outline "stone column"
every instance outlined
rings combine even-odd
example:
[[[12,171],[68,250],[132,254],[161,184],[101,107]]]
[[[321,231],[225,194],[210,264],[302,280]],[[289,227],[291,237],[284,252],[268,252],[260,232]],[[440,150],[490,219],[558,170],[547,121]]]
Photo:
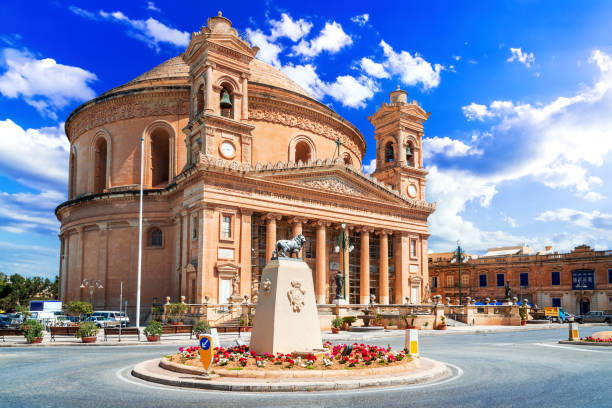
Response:
[[[327,262],[327,258],[326,231],[327,223],[319,221],[315,223],[316,227],[316,266],[315,289],[315,295],[317,304],[325,304],[326,302]]]
[[[251,238],[252,211],[245,209],[241,209],[241,225],[240,248],[240,262],[241,266],[240,271],[240,292],[242,296],[246,295],[251,296]]]
[[[180,212],[181,220],[181,235],[176,238],[181,240],[181,259],[180,263],[181,267],[181,275],[179,283],[180,288],[179,293],[182,296],[189,296],[189,292],[187,290],[187,283],[186,268],[189,261],[188,256],[188,252],[190,240],[189,229],[189,219],[186,211],[184,210]]]
[[[242,74],[242,116],[242,120],[248,120],[248,77],[246,74]]]
[[[213,75],[212,70],[214,64],[209,63],[206,67],[206,84],[205,105],[207,111],[211,111],[214,109],[212,104],[213,84]]]
[[[303,228],[303,222],[302,218],[294,217],[289,220],[290,224],[292,224],[292,237],[290,237],[290,239],[295,237],[300,234],[302,234]],[[303,249],[301,249],[298,255],[298,258],[303,258]]]
[[[84,264],[84,246],[85,236],[84,227],[76,227],[77,237],[77,255],[78,263],[80,271],[80,281],[76,283],[77,287],[80,291],[80,300],[83,301],[89,302],[90,300],[88,288],[80,288],[79,286],[85,277]]]
[[[406,302],[405,297],[410,296],[409,279],[409,239],[406,233],[398,232],[395,239],[394,255],[395,261],[395,303],[402,304]]]
[[[366,228],[362,228],[361,231],[360,277],[360,304],[369,304],[370,300],[370,262],[369,243],[370,231]]]
[[[276,221],[281,218],[276,215],[272,214],[268,214],[265,218],[266,218],[266,253],[265,255],[266,263],[269,261],[275,248],[276,240],[277,240],[276,235]]]
[[[103,298],[103,303],[101,306],[106,306],[110,300],[108,296],[115,288],[108,288],[108,231],[109,223],[98,223],[99,230],[98,269],[97,279],[100,279],[103,283],[104,288],[102,289],[103,293],[99,293],[97,298],[94,291],[94,305],[97,299]]]
[[[389,287],[388,264],[388,232],[383,230],[379,232],[380,237],[379,274],[380,279],[379,286],[380,293],[379,298],[379,304],[389,304]]]

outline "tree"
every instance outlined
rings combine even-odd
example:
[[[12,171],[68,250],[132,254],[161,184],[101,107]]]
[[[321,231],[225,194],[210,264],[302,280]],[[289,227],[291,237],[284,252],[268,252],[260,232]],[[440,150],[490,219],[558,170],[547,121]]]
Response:
[[[7,309],[13,309],[19,306],[27,306],[30,299],[56,299],[58,295],[58,277],[52,282],[47,278],[44,279],[40,277],[27,278],[15,273],[9,277],[5,274],[0,272],[0,307]]]
[[[82,320],[82,316],[90,314],[94,311],[92,305],[88,302],[77,301],[73,301],[67,304],[67,310],[68,314],[73,315],[79,316],[79,319]]]

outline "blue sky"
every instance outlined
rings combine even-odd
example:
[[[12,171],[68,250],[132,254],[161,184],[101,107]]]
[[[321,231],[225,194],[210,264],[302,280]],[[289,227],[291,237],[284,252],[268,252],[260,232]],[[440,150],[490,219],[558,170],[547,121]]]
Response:
[[[370,171],[374,152],[373,128],[367,120],[398,84],[432,114],[425,127],[425,165],[429,169],[427,199],[438,203],[438,210],[430,219],[430,250],[448,252],[459,238],[468,252],[481,253],[488,247],[525,243],[539,250],[547,245],[564,252],[584,242],[598,249],[612,248],[612,162],[612,4],[606,1],[426,2],[386,2],[384,8],[374,2],[254,2],[106,1],[42,2],[0,3],[0,240],[0,272],[50,276],[57,274],[59,259],[58,224],[52,210],[65,199],[67,190],[68,144],[63,131],[63,121],[77,105],[127,81],[185,50],[190,32],[195,31],[219,10],[260,49],[259,58],[277,67],[360,129],[368,144],[363,171]]]

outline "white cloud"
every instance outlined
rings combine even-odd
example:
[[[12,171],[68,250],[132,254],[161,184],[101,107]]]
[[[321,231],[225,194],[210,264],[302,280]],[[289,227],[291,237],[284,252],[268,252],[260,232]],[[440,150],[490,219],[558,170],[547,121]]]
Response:
[[[67,184],[68,174],[69,144],[64,132],[63,123],[57,126],[38,129],[24,129],[9,119],[0,121],[0,172],[22,183],[35,188],[61,191],[65,189]]]
[[[370,59],[365,57],[360,60],[360,67],[369,75],[376,78],[389,78],[390,76],[381,63],[377,63]]]
[[[559,209],[546,211],[540,214],[536,219],[543,222],[560,221],[569,222],[580,227],[605,230],[612,230],[612,214],[606,213],[601,213],[600,211],[596,210],[589,212],[566,208],[561,208]]]
[[[370,174],[374,172],[376,169],[376,159],[374,158],[375,159],[371,159],[369,163],[362,166],[362,172],[366,174]]]
[[[471,121],[472,120],[479,120],[481,121],[488,117],[494,116],[494,114],[488,110],[486,105],[477,104],[473,102],[470,105],[462,107],[463,112],[467,119]]]
[[[503,219],[510,225],[510,227],[514,228],[518,227],[518,224],[515,219],[509,216],[503,215]]]
[[[363,108],[366,106],[365,102],[373,97],[374,93],[378,90],[377,86],[374,81],[364,76],[358,78],[348,75],[338,76],[334,82],[326,85],[325,92],[337,101],[341,102],[345,106],[355,108]]]
[[[457,61],[460,61],[461,60],[461,56],[455,55],[454,55],[451,57]]]
[[[297,55],[301,55],[307,57],[314,57],[320,54],[321,52],[326,51],[332,54],[336,53],[346,46],[350,46],[353,42],[350,36],[345,33],[341,25],[334,21],[332,22],[327,22],[325,26],[318,36],[310,41],[304,40],[293,46],[293,50]]]
[[[69,10],[75,14],[85,18],[93,20],[97,20],[98,18],[96,14],[92,12],[83,9],[75,6],[69,6]]]
[[[369,20],[369,14],[365,13],[364,14],[351,17],[351,21],[359,25],[360,26],[364,26]]]
[[[268,38],[273,41],[279,38],[286,37],[290,39],[294,42],[296,42],[307,35],[310,31],[313,25],[313,24],[304,20],[305,19],[293,20],[287,13],[281,13],[281,21],[273,20],[270,21],[270,25],[272,26],[270,35]]]
[[[443,169],[433,165],[428,176],[428,197],[438,202],[437,210],[430,218],[431,234],[450,246],[457,237],[472,243],[475,248],[489,247],[516,242],[531,242],[533,247],[537,247],[541,238],[514,236],[498,232],[482,231],[473,223],[462,218],[461,214],[465,209],[466,203],[475,201],[485,208],[496,193],[498,187],[501,183],[528,177],[551,188],[564,189],[574,193],[580,199],[595,200],[603,198],[601,194],[591,190],[603,181],[589,174],[585,165],[601,166],[612,150],[612,131],[609,120],[612,109],[612,56],[596,50],[591,55],[590,62],[599,68],[599,76],[593,86],[584,86],[575,95],[558,97],[547,103],[527,104],[508,101],[496,101],[478,110],[471,109],[471,113],[476,112],[481,116],[496,118],[496,123],[485,131],[487,138],[476,137],[475,142],[483,140],[484,153],[470,161],[455,163],[456,169]],[[570,221],[576,225],[592,226],[599,229],[610,228],[611,221],[608,214],[562,209],[562,211],[542,213],[539,220],[554,221]],[[609,234],[569,234],[557,233],[552,238],[555,248],[568,249],[573,245],[591,241],[610,242]],[[460,169],[462,165],[477,169],[478,173]]]
[[[506,60],[509,62],[517,61],[525,65],[528,69],[535,62],[535,58],[534,53],[527,53],[526,51],[524,54],[521,48],[510,48],[511,53],[512,53],[511,57]]]
[[[458,140],[451,139],[448,137],[440,137],[436,136],[423,139],[423,158],[426,160],[431,158],[436,155],[442,155],[448,157],[459,157],[471,155],[481,155],[483,152]]]
[[[260,29],[252,30],[247,27],[247,34],[251,44],[260,48],[257,58],[280,69],[281,65],[279,58],[279,54],[284,50],[278,45],[270,41],[268,37]]]
[[[94,98],[96,94],[89,84],[97,79],[96,75],[81,68],[57,63],[54,59],[48,58],[38,59],[27,51],[6,48],[1,53],[1,64],[5,66],[6,70],[0,77],[0,93],[6,97],[11,98],[23,97],[28,104],[34,107],[40,112],[53,118],[57,118],[55,111],[64,107],[74,101],[82,101]]]
[[[151,17],[146,20],[131,19],[120,11],[108,12],[100,10],[99,15],[107,20],[125,24],[129,29],[127,34],[145,43],[159,52],[159,43],[166,43],[178,47],[186,47],[189,42],[190,36],[188,32],[178,30],[170,27]]]
[[[313,96],[318,99],[322,99],[325,95],[325,85],[316,72],[316,68],[313,64],[299,65],[295,65],[289,64],[281,68],[282,72],[288,76],[299,85],[306,90]]]
[[[403,83],[407,85],[413,86],[420,83],[425,90],[439,86],[440,81],[440,74],[444,67],[438,63],[433,65],[417,54],[411,55],[408,51],[403,51],[396,53],[390,45],[381,39],[380,45],[386,58],[382,63],[385,69],[392,74],[398,75]]]
[[[376,83],[368,77],[362,76],[358,78],[348,75],[338,76],[335,81],[329,83],[320,79],[316,71],[316,66],[311,64],[301,65],[294,65],[290,64],[281,68],[282,72],[288,76],[317,99],[321,99],[328,95],[345,106],[355,108],[361,108],[365,107],[365,102],[373,97],[374,93],[378,90]]]
[[[158,8],[153,1],[148,1],[147,4],[147,9],[152,11],[161,12],[161,9]]]

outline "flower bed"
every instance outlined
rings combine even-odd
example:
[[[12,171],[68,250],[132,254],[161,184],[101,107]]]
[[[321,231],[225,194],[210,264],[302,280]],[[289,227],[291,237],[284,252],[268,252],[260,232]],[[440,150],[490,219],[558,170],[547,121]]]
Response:
[[[612,343],[612,338],[609,339],[595,338],[591,336],[588,337],[579,339],[581,340],[580,341],[588,342],[603,343]]]
[[[313,354],[286,354],[278,353],[274,355],[267,353],[260,355],[251,350],[246,346],[224,348],[219,346],[214,349],[215,354],[212,366],[229,370],[257,369],[278,370],[286,369],[307,370],[333,370],[348,369],[371,368],[404,364],[413,360],[405,350],[399,351],[392,351],[390,347],[385,348],[372,345],[353,343],[351,353],[343,357],[342,352],[346,348],[345,344],[332,345],[329,341],[323,345],[324,352]],[[195,367],[202,368],[199,356],[199,347],[194,346],[187,348],[181,347],[178,354],[166,356],[167,361]]]

